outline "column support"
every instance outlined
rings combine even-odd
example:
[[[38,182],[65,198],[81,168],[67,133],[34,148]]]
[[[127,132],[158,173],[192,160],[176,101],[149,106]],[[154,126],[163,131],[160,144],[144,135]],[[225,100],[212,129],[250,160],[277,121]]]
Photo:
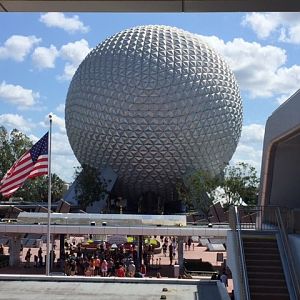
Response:
[[[21,240],[21,235],[17,234],[15,234],[11,236],[9,240],[9,265],[12,266],[17,266],[19,265],[21,261],[20,260]]]
[[[180,270],[180,274],[183,274],[184,270],[184,262],[183,245],[185,237],[181,236],[179,236],[178,239],[178,262]]]

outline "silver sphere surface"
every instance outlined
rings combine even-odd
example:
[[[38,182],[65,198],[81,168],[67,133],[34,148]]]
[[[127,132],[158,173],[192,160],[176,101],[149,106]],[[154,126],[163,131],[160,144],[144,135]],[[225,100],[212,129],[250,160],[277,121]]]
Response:
[[[242,104],[237,83],[233,74],[226,62],[212,49],[196,35],[180,29],[166,26],[149,25],[132,28],[120,32],[105,40],[90,52],[78,68],[71,82],[68,92],[65,109],[67,134],[74,153],[81,164],[87,164],[100,169],[110,165],[118,175],[118,190],[129,197],[137,197],[144,192],[152,192],[165,198],[170,198],[176,184],[185,174],[198,170],[205,170],[217,175],[230,160],[235,150],[241,133],[242,121]]]

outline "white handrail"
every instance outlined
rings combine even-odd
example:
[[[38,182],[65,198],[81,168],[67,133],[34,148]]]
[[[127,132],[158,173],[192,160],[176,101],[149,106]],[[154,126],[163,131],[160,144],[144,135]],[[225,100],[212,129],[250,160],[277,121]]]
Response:
[[[235,215],[237,228],[236,229],[238,240],[239,251],[240,261],[242,269],[242,275],[243,287],[245,298],[245,300],[251,300],[250,295],[248,280],[248,278],[246,268],[245,257],[242,239],[241,236],[241,225],[237,206],[235,206]]]

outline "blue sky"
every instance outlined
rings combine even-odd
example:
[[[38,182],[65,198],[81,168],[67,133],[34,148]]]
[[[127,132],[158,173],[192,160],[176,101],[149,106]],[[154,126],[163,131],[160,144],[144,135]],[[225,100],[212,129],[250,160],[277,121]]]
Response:
[[[74,168],[78,164],[69,145],[64,125],[64,105],[69,84],[73,74],[80,63],[91,49],[108,37],[124,29],[138,25],[159,24],[178,27],[199,35],[226,59],[233,70],[239,83],[244,109],[244,122],[241,140],[231,162],[246,161],[260,169],[264,129],[267,118],[277,107],[299,88],[300,78],[300,13],[240,13],[146,14],[134,13],[130,14],[94,13],[75,14],[51,13],[2,13],[0,20],[0,123],[8,129],[17,128],[35,140],[42,136],[47,129],[47,116],[50,112],[54,114],[52,163],[54,171],[63,179],[69,182],[73,180]]]

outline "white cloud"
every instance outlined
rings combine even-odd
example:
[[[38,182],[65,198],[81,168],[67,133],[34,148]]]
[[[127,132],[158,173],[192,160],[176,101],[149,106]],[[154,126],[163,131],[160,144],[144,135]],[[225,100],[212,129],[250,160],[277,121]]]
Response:
[[[60,132],[52,132],[51,151],[51,161],[52,173],[56,173],[61,179],[67,182],[71,182],[74,181],[74,168],[80,165],[74,155],[68,140],[66,133]],[[37,137],[37,136],[33,134],[29,134],[28,136],[35,144],[42,136]],[[1,120],[1,115],[0,119]]]
[[[251,97],[266,97],[288,95],[294,92],[299,88],[300,72],[300,66],[296,65],[289,67],[284,66],[287,60],[286,50],[277,47],[268,45],[264,46],[256,42],[248,42],[239,37],[225,43],[222,39],[215,36],[199,36],[225,57],[226,60],[233,70],[237,79],[241,89],[247,92],[249,92]]]
[[[262,153],[263,141],[264,136],[265,126],[260,124],[252,124],[243,126],[241,138],[234,155],[230,163],[236,164],[238,162],[245,162],[255,167],[259,174],[261,166]]]
[[[37,47],[34,51],[32,55],[32,59],[34,64],[38,69],[53,68],[55,67],[55,62],[58,57],[65,62],[63,74],[56,77],[60,80],[70,80],[73,76],[77,69],[79,65],[91,50],[88,43],[84,38],[80,40],[63,45],[59,50],[52,44],[49,48],[43,47]]]
[[[283,28],[282,28],[280,37],[280,41],[296,44],[300,44],[300,22],[299,24],[291,27],[287,29]]]
[[[260,147],[262,144],[264,136],[265,126],[260,124],[256,124],[254,123],[252,124],[243,126],[242,131],[241,142],[245,143],[256,144],[258,143]]]
[[[53,113],[50,114],[52,114],[53,126],[57,126],[61,132],[65,132],[66,130],[65,126],[65,122],[64,118],[62,118]]]
[[[78,16],[76,15],[69,17],[65,16],[63,13],[57,12],[49,12],[51,13],[42,14],[39,20],[43,23],[48,27],[53,27],[62,29],[69,33],[77,33],[75,32],[85,33],[89,31],[89,27],[84,25],[82,21],[80,21]]]
[[[247,163],[252,166],[256,169],[258,176],[260,173],[261,167],[262,151],[253,147],[243,144],[239,144],[233,157],[230,163],[236,164],[240,162],[244,162]]]
[[[51,45],[49,48],[43,47],[37,47],[34,51],[32,55],[32,59],[34,64],[38,69],[53,68],[55,67],[55,61],[59,53],[55,46]]]
[[[56,107],[56,111],[61,112],[59,113],[64,113],[65,111],[65,105],[66,104],[62,103],[60,104]]]
[[[62,75],[58,76],[58,79],[63,80],[68,80],[72,79],[72,78],[76,71],[78,66],[68,63],[66,63],[64,69],[64,73]]]
[[[86,56],[91,50],[89,47],[88,43],[85,39],[81,39],[81,40],[71,43],[62,46],[59,52],[59,56],[64,60],[66,61],[66,63],[64,69],[64,73],[58,77],[59,79],[64,80],[70,80],[74,74],[79,65]]]
[[[243,20],[242,24],[251,28],[256,34],[260,38],[268,38],[273,33],[277,33],[278,37],[280,41],[289,43],[300,44],[300,13],[296,12],[295,13],[287,12],[289,13],[279,12],[273,13],[251,13],[246,15]]]
[[[39,97],[39,93],[35,92],[34,91],[30,89],[26,89],[19,85],[7,84],[4,80],[0,85],[0,100],[2,100],[11,104],[16,105],[20,108],[27,108],[32,106],[36,104],[37,100]]]
[[[277,97],[276,100],[279,105],[283,104],[283,103],[289,99],[294,93],[290,93],[288,94],[283,94]]]
[[[47,128],[48,126],[49,128],[49,115],[53,116],[52,117],[52,121],[53,129],[59,129],[60,132],[66,132],[65,123],[65,122],[64,118],[62,118],[51,112],[49,114],[45,115],[44,119],[41,123],[40,121],[40,125]]]
[[[61,178],[67,182],[71,182],[75,179],[73,178],[74,172],[74,167],[79,166],[79,164],[74,155],[69,143],[66,133],[59,132],[61,133],[56,132],[52,134],[52,169],[54,173],[58,174]]]
[[[81,40],[71,43],[62,46],[60,50],[60,57],[71,62],[73,64],[79,64],[86,56],[90,51],[91,50],[89,47],[88,43],[85,39],[81,39]]]
[[[25,58],[30,52],[34,45],[38,44],[38,43],[42,40],[34,36],[29,36],[13,35],[5,41],[4,45],[0,47],[0,59],[12,59],[19,62],[23,61]]]
[[[277,13],[273,14],[273,18],[271,13],[258,13],[254,12],[256,13],[247,14],[244,18],[242,22],[242,25],[251,27],[252,30],[254,30],[259,38],[265,38],[269,36],[276,28],[278,23],[278,15]]]
[[[11,129],[15,129],[15,128],[21,131],[29,132],[34,126],[30,120],[25,120],[23,116],[16,114],[4,114],[0,115],[0,124],[7,128]]]
[[[280,105],[281,104],[285,102],[289,97],[289,95],[284,94],[280,96],[276,99],[278,104]]]

